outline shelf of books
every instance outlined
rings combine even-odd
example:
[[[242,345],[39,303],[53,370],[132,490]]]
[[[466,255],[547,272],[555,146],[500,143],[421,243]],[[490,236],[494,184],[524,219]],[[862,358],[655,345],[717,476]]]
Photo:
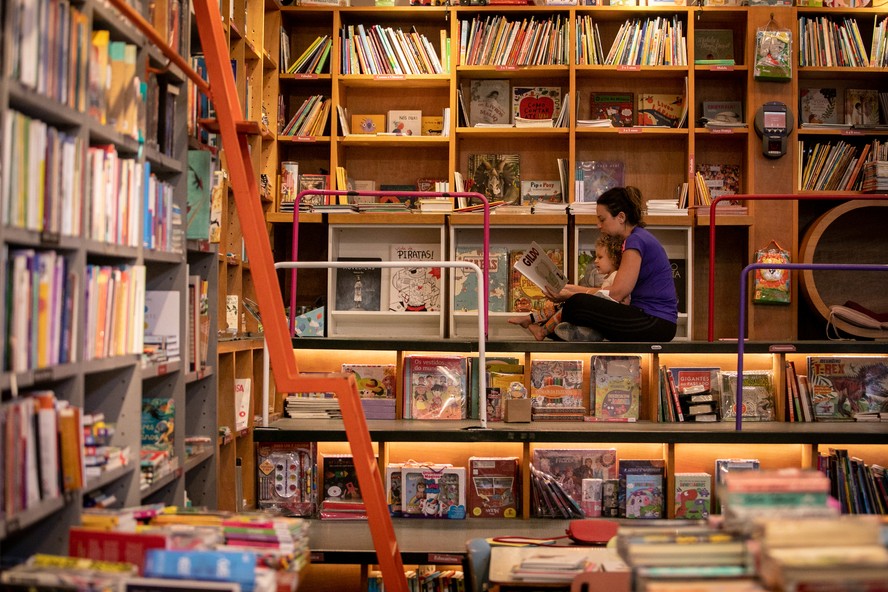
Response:
[[[4,334],[0,423],[4,460],[0,513],[0,546],[5,560],[18,561],[35,552],[65,553],[69,526],[79,523],[83,508],[135,506],[145,499],[182,506],[188,496],[215,506],[215,484],[192,476],[215,462],[215,447],[203,448],[200,462],[193,462],[192,440],[209,441],[215,432],[215,400],[195,407],[188,394],[201,390],[216,392],[213,366],[205,353],[210,337],[200,326],[213,312],[211,285],[215,255],[202,258],[185,239],[201,223],[192,219],[201,198],[200,183],[191,169],[183,131],[188,109],[184,75],[109,5],[89,0],[84,3],[53,5],[70,26],[70,35],[53,35],[35,3],[14,3],[4,12],[3,53],[9,58],[0,83],[0,107],[3,111],[1,241],[4,248],[0,278],[11,286],[0,314]],[[173,11],[165,15],[145,14],[164,26],[163,38],[176,48],[185,47],[188,15]],[[39,23],[35,28],[15,29],[15,22]]]

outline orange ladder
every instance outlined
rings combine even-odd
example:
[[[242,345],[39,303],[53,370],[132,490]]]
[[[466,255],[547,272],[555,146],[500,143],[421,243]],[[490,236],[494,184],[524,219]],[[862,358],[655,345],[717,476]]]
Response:
[[[206,62],[209,86],[177,52],[170,48],[145,19],[123,0],[109,0],[112,5],[139,29],[214,102],[231,185],[249,259],[256,296],[262,316],[267,348],[277,388],[284,392],[330,392],[335,394],[340,404],[344,426],[354,460],[356,473],[367,510],[368,522],[386,589],[393,592],[408,592],[406,577],[387,503],[379,467],[376,463],[368,428],[353,375],[336,373],[306,375],[299,372],[287,324],[282,295],[274,267],[274,260],[266,231],[264,215],[260,206],[259,190],[246,139],[237,129],[241,110],[229,57],[229,48],[221,27],[222,19],[217,0],[192,0],[199,35]]]

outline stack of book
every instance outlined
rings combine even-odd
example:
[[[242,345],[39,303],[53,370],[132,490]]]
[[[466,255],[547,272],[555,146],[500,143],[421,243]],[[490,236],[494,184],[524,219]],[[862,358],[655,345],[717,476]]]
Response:
[[[837,516],[839,512],[836,506],[830,503],[830,480],[822,473],[814,469],[787,468],[775,470],[743,471],[728,472],[719,491],[719,496],[726,527],[741,530],[751,529],[755,519],[762,519],[770,517],[805,519]]]
[[[881,527],[876,516],[843,516],[834,518],[797,520],[773,518],[762,522],[757,538],[761,546],[759,576],[768,589],[793,591],[810,590],[884,590],[888,579],[888,551],[881,540]]]
[[[862,191],[868,193],[879,193],[888,192],[888,161],[872,161],[864,164],[863,173]]]
[[[511,574],[514,580],[540,582],[572,582],[579,573],[601,570],[597,562],[591,561],[584,555],[552,548],[541,548],[540,550],[528,556],[512,568]]]
[[[640,579],[668,578],[693,573],[698,577],[725,577],[729,578],[747,576],[753,573],[752,559],[746,537],[740,534],[691,523],[687,525],[620,527],[616,539],[616,548],[621,557],[635,572]]]
[[[340,419],[342,416],[338,401],[331,393],[301,393],[299,394],[292,394],[287,397],[285,403],[285,412],[287,416],[291,418],[308,419]]]

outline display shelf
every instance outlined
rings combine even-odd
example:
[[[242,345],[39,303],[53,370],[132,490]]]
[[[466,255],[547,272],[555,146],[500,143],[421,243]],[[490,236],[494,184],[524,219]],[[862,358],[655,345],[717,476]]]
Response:
[[[812,445],[859,444],[888,445],[888,432],[878,423],[857,422],[803,423],[765,422],[744,422],[742,430],[736,431],[733,421],[701,424],[689,423],[659,423],[648,421],[624,423],[578,422],[533,422],[525,424],[488,423],[488,430],[478,429],[478,421],[367,420],[372,441],[381,443],[396,442],[485,443],[539,443],[572,444],[621,443],[694,444],[797,444]],[[259,442],[288,442],[299,441],[340,442],[345,440],[345,432],[341,420],[300,420],[285,418],[276,421],[267,428],[254,429],[254,441]]]

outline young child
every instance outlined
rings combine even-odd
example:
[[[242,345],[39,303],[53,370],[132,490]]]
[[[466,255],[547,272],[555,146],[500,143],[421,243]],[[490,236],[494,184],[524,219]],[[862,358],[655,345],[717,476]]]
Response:
[[[595,254],[594,265],[598,274],[604,278],[600,287],[590,289],[589,293],[600,293],[607,296],[608,288],[612,285],[622,258],[622,240],[618,237],[600,234],[595,246]],[[517,324],[529,330],[537,340],[543,340],[549,335],[554,333],[555,328],[561,321],[561,311],[560,307],[547,318],[540,318],[535,313],[527,316],[509,319],[510,323]]]

